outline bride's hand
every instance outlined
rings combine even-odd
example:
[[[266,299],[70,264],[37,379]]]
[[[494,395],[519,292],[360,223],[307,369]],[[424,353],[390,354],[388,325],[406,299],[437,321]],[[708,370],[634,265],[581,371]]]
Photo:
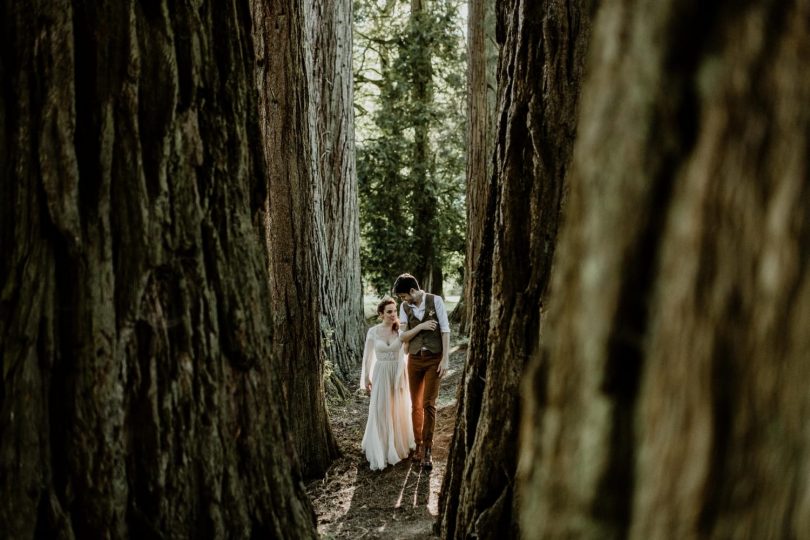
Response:
[[[419,326],[421,330],[433,331],[437,327],[437,323],[436,321],[430,320],[431,321],[426,321],[417,326]]]
[[[366,385],[366,391],[367,395],[370,395],[372,386],[372,383],[370,382],[369,381]]]

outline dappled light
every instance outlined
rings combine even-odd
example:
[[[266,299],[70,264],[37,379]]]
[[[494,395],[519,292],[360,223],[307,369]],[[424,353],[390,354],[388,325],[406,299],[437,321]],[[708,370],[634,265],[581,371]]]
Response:
[[[197,0],[0,2],[0,401],[0,539],[347,539],[753,539],[810,538],[810,211],[810,3],[806,0],[726,2],[604,0]]]
[[[310,482],[306,488],[313,501],[318,518],[318,530],[322,535],[349,539],[372,533],[399,538],[421,538],[432,535],[433,527],[439,511],[439,494],[455,420],[457,391],[466,355],[465,337],[454,338],[450,356],[450,371],[442,381],[437,406],[437,421],[434,439],[434,468],[429,472],[407,459],[381,471],[370,471],[360,445],[370,399],[359,389],[349,400],[329,404],[332,427],[344,454],[332,466],[323,479]]]

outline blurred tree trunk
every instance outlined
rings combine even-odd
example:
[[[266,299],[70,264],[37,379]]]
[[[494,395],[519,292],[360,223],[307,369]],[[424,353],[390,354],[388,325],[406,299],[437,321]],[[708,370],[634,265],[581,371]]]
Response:
[[[474,277],[471,335],[454,436],[439,504],[442,537],[452,538],[517,536],[514,484],[517,458],[519,387],[528,353],[537,343],[542,301],[550,273],[567,171],[571,158],[582,69],[589,35],[591,8],[587,2],[542,2],[516,1],[499,4],[498,23],[501,54],[498,71],[499,91],[499,125],[495,148],[495,173],[488,182],[480,215],[481,244]]]
[[[322,274],[326,264],[325,242],[326,226],[321,202],[323,193],[319,163],[317,100],[312,97],[317,83],[314,79],[311,25],[317,24],[311,4],[292,0],[259,4],[256,17],[257,65],[264,137],[268,170],[268,194],[265,213],[275,349],[278,362],[276,367],[284,384],[283,402],[305,478],[321,476],[339,453],[330,427],[325,404],[324,383],[325,348],[322,339],[321,316],[323,303],[320,294]],[[296,134],[297,144],[291,144],[290,136]]]
[[[495,137],[495,106],[492,89],[496,84],[494,66],[497,62],[497,49],[495,35],[495,25],[494,0],[470,0],[468,8],[468,56],[467,85],[468,89],[467,114],[467,145],[468,149],[466,170],[467,224],[465,264],[465,278],[462,296],[452,317],[459,323],[459,332],[468,333],[473,303],[467,300],[472,297],[476,281],[475,274],[481,248],[485,221],[482,217],[486,210],[489,181],[492,177],[493,152]]]
[[[314,516],[294,467],[279,404],[280,390],[270,363],[270,298],[256,217],[265,198],[266,172],[260,148],[248,1],[206,3],[166,2],[2,2],[0,130],[0,254],[0,362],[0,538],[315,537]]]
[[[352,377],[362,355],[364,329],[359,244],[359,224],[358,187],[355,162],[352,67],[352,0],[316,0],[316,12],[320,14],[320,20],[313,25],[314,75],[313,93],[318,113],[316,130],[322,187],[321,199],[323,205],[325,232],[325,265],[321,274],[321,330],[327,357],[344,380]]]
[[[604,4],[595,29],[593,68],[584,91],[582,121],[571,184],[570,221],[563,232],[543,350],[533,355],[523,430],[523,532],[527,538],[810,538],[809,432],[806,413],[810,406],[810,237],[808,149],[810,141],[810,4],[804,2],[705,3],[672,0],[652,3],[610,1]]]

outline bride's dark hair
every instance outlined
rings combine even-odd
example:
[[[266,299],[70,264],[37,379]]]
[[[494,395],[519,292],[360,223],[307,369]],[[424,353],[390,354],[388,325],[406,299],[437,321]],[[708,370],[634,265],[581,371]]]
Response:
[[[386,305],[393,304],[396,308],[396,301],[392,298],[386,295],[380,302],[377,307],[377,312],[380,316],[384,313]],[[397,316],[397,318],[392,325],[392,329],[395,331],[399,331],[399,321]]]

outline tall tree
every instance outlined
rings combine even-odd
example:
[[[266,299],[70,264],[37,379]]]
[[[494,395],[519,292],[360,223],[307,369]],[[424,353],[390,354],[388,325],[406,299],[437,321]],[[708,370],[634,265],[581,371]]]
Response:
[[[248,537],[314,536],[314,516],[293,465],[270,357],[270,298],[256,217],[264,200],[266,173],[260,147],[248,1],[189,2],[92,2],[64,0],[24,4],[4,0],[0,6],[2,24],[0,122],[0,283],[0,364],[0,534],[3,538]]]
[[[255,33],[257,46],[257,67],[262,117],[261,126],[269,175],[265,214],[273,321],[276,368],[285,384],[282,399],[304,475],[309,478],[322,475],[339,452],[330,427],[325,404],[324,381],[325,348],[322,338],[321,315],[324,306],[320,296],[322,275],[327,261],[325,250],[326,226],[321,200],[323,192],[319,159],[317,99],[312,97],[315,87],[310,25],[316,24],[311,4],[288,0],[284,2],[264,2],[257,5]],[[293,132],[300,143],[291,145],[288,139]]]
[[[408,265],[409,237],[404,233],[408,208],[408,189],[404,172],[407,154],[407,139],[404,132],[406,127],[404,106],[407,86],[400,73],[397,50],[399,45],[395,8],[397,1],[389,0],[383,8],[358,2],[355,18],[359,38],[355,43],[354,63],[358,66],[355,72],[357,132],[357,161],[361,226],[361,262],[364,281],[380,294],[389,293],[394,279]]]
[[[411,86],[411,107],[414,112],[412,119],[414,134],[409,164],[411,173],[408,179],[413,191],[411,221],[413,240],[411,247],[412,270],[425,290],[442,295],[443,274],[436,243],[438,224],[438,200],[432,176],[433,162],[429,136],[433,95],[432,37],[427,30],[430,16],[424,5],[427,0],[411,0],[411,8],[406,52]]]
[[[495,101],[491,90],[496,85],[494,65],[497,61],[497,47],[495,43],[495,0],[471,0],[468,5],[467,48],[468,52],[467,77],[467,90],[468,94],[466,139],[468,152],[466,166],[466,212],[467,220],[464,283],[462,298],[454,312],[454,319],[458,321],[461,333],[468,333],[472,312],[472,290],[475,285],[475,266],[481,250],[485,221],[478,218],[486,213],[488,181],[492,178],[493,149],[495,138]]]
[[[526,537],[635,538],[802,538],[810,536],[809,442],[806,415],[810,402],[807,384],[810,367],[810,240],[808,148],[810,136],[810,2],[772,1],[702,3],[684,0],[651,3],[606,1],[596,24],[591,73],[585,87],[567,222],[560,246],[544,349],[533,354],[523,434],[523,532]]]
[[[510,1],[499,4],[498,23],[501,52],[498,70],[498,122],[494,173],[486,187],[485,202],[475,219],[483,221],[480,251],[476,258],[469,351],[459,400],[455,431],[439,503],[441,535],[450,538],[517,536],[517,516],[514,490],[519,418],[519,389],[528,354],[537,345],[541,306],[550,273],[567,173],[572,154],[580,83],[590,30],[591,10],[589,3],[573,0],[565,2]]]
[[[345,379],[353,376],[362,354],[364,329],[359,244],[360,239],[359,226],[358,186],[355,164],[352,52],[352,0],[317,0],[315,10],[320,19],[313,25],[314,75],[313,96],[318,113],[316,127],[318,155],[322,186],[321,199],[324,216],[325,263],[321,275],[320,295],[321,301],[321,330],[327,359]]]
[[[358,2],[357,92],[358,100],[358,171],[361,200],[362,263],[364,278],[380,293],[388,291],[396,275],[407,269],[416,274],[424,288],[440,293],[446,269],[454,273],[458,270],[464,249],[463,239],[464,219],[463,180],[464,155],[463,136],[463,58],[457,0],[435,0],[428,2],[414,0],[410,2],[387,2],[383,11],[374,3]]]

